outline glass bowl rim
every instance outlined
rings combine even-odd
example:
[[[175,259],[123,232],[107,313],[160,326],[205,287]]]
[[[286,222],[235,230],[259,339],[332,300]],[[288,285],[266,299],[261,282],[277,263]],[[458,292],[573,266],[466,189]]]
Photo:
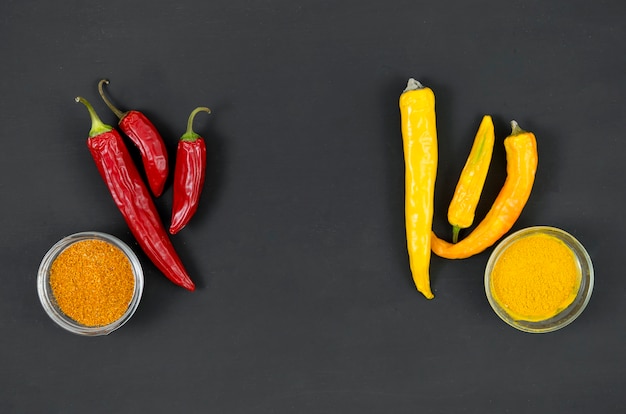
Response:
[[[127,244],[118,238],[110,234],[97,231],[84,231],[65,236],[54,244],[43,257],[38,270],[37,279],[37,289],[40,302],[46,313],[57,325],[68,331],[79,335],[92,336],[107,335],[124,325],[133,315],[137,309],[142,296],[144,285],[144,278],[142,266],[137,256]],[[48,284],[50,267],[59,254],[74,243],[87,240],[99,240],[107,242],[121,250],[130,262],[134,277],[134,291],[130,302],[124,314],[116,320],[106,325],[92,327],[83,325],[66,316],[57,306]]]
[[[518,330],[530,333],[546,333],[558,330],[572,323],[585,309],[591,297],[595,278],[592,260],[588,252],[578,239],[563,229],[551,226],[540,225],[528,227],[516,231],[500,241],[492,252],[485,268],[484,279],[485,292],[490,306],[500,319]],[[574,255],[581,269],[581,281],[578,293],[571,305],[552,317],[541,321],[534,322],[517,320],[508,314],[505,309],[498,304],[491,294],[490,284],[493,267],[500,256],[506,249],[520,239],[535,234],[548,234],[566,243]]]

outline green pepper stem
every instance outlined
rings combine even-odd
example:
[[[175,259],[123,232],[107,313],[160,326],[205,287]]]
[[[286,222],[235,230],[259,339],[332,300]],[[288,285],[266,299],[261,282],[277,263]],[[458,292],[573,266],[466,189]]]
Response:
[[[511,126],[512,131],[511,135],[517,135],[527,132],[524,130],[522,130],[518,123],[514,120],[512,120],[510,124]]]
[[[458,241],[459,233],[461,228],[459,226],[455,225],[453,225],[453,234],[452,239],[453,243],[457,243]]]
[[[182,135],[181,140],[184,141],[194,141],[201,136],[193,131],[193,122],[196,115],[200,112],[206,112],[210,114],[211,110],[206,107],[196,107],[191,113],[188,119],[187,128],[186,132]]]
[[[75,98],[75,101],[83,104],[87,109],[90,115],[92,123],[91,129],[89,133],[90,138],[112,130],[114,127],[104,124],[98,116],[91,104],[85,99],[79,96]]]
[[[98,90],[100,95],[104,102],[107,106],[120,120],[124,117],[125,113],[120,110],[111,103],[104,93],[103,89],[103,85],[105,84],[109,85],[109,80],[107,79],[101,79],[98,84]]]

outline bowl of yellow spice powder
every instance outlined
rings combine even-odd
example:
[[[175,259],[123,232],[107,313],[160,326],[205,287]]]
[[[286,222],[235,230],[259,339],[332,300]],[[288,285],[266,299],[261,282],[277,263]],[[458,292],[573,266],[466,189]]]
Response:
[[[508,324],[522,331],[533,333],[544,333],[557,330],[571,323],[582,313],[590,299],[594,283],[594,273],[591,258],[581,243],[569,233],[557,228],[545,226],[537,226],[520,230],[505,238],[493,251],[487,264],[485,274],[485,288],[488,301],[497,315]]]
[[[65,237],[58,242],[46,253],[39,267],[37,282],[38,295],[44,309],[53,321],[63,328],[76,334],[91,336],[107,335],[120,327],[129,320],[136,310],[142,295],[144,283],[142,267],[134,252],[122,241],[111,235],[99,232],[82,232]]]

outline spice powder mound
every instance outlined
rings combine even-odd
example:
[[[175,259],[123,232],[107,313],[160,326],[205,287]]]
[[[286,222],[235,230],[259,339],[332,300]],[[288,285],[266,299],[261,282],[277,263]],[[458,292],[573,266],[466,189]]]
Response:
[[[74,243],[61,252],[53,262],[50,270],[49,281],[53,294],[60,309],[63,313],[75,321],[85,326],[91,327],[108,325],[121,317],[127,310],[134,292],[134,277],[130,261],[120,249],[109,243],[99,240],[82,240]]]
[[[515,242],[504,251],[494,266],[491,289],[495,299],[502,306],[516,319],[536,322],[547,319],[555,315],[568,306],[574,301],[581,282],[581,270],[574,254],[567,245],[555,237],[544,234],[539,234],[525,237]]]

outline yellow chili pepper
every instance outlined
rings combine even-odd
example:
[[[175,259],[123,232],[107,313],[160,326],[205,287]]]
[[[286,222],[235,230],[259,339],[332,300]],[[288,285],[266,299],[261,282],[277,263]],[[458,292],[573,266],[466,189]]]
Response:
[[[434,93],[431,89],[423,86],[417,80],[410,78],[399,100],[405,164],[405,212],[407,245],[412,276],[417,289],[427,298],[431,300],[434,296],[430,287],[429,271],[431,252],[431,239],[434,197],[434,188],[436,176],[438,154],[436,128],[435,103]]]
[[[533,133],[521,130],[517,122],[511,121],[512,133],[505,139],[504,143],[507,156],[507,177],[502,188],[490,210],[478,226],[466,237],[460,242],[453,244],[440,239],[432,232],[432,249],[434,253],[442,257],[452,259],[460,259],[470,257],[483,251],[492,245],[511,229],[513,225],[518,218],[530,195],[534,180],[538,161],[536,140]]]
[[[491,161],[495,137],[493,122],[491,116],[485,115],[482,120],[476,135],[469,155],[461,174],[448,210],[448,221],[453,227],[453,243],[457,243],[460,230],[470,227],[474,220],[475,212],[485,181]]]

